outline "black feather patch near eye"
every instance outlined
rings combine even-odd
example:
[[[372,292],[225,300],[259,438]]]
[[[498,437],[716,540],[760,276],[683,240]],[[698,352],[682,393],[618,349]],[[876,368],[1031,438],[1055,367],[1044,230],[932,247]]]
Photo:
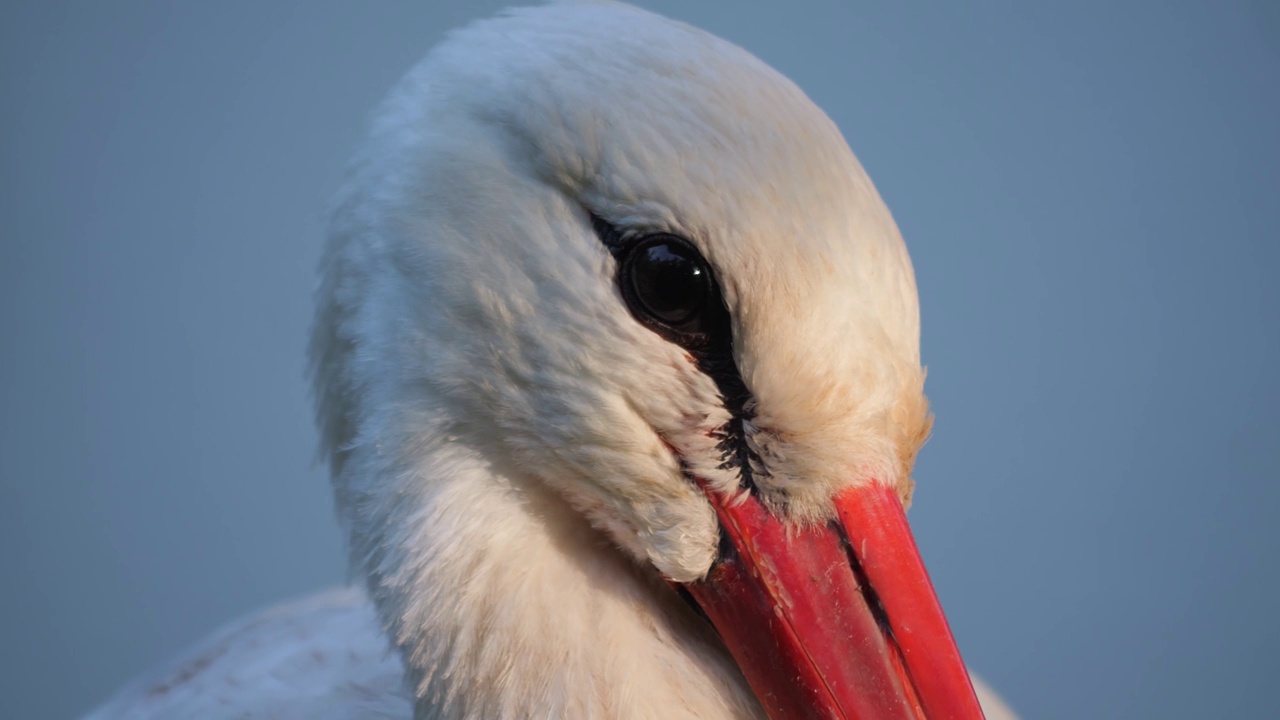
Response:
[[[622,250],[625,242],[621,234],[616,227],[602,219],[593,213],[590,216],[593,230],[598,238],[610,251],[616,258]]]
[[[745,424],[751,417],[751,395],[734,361],[732,327],[730,314],[711,266],[691,242],[672,233],[652,233],[629,238],[615,226],[592,213],[591,220],[594,231],[618,262],[617,284],[624,301],[633,316],[645,326],[686,350],[699,369],[715,382],[730,420],[718,430],[718,448],[722,453],[722,469],[738,468],[743,486],[755,492],[753,476],[761,460],[750,448],[745,435]]]

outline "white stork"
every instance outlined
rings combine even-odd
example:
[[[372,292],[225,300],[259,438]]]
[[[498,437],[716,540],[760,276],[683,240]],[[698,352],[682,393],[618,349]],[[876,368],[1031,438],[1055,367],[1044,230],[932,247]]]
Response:
[[[232,625],[178,662],[128,687],[90,718],[303,718],[307,719],[724,718],[978,718],[982,712],[904,521],[913,461],[930,428],[920,363],[917,295],[910,261],[893,219],[834,124],[792,83],[740,48],[693,28],[620,4],[561,4],[511,12],[453,33],[402,81],[381,107],[337,205],[323,267],[312,347],[313,377],[323,443],[360,588],[331,591]],[[979,691],[990,717],[1012,717],[987,691]]]

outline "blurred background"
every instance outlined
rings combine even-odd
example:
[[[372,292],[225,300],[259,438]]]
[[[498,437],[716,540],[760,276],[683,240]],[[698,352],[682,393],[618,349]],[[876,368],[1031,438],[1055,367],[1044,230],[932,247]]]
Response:
[[[896,215],[916,261],[936,434],[921,456],[912,521],[966,659],[1028,718],[1279,718],[1276,512],[1280,511],[1280,297],[1280,5],[1270,0],[1046,3],[708,2],[641,2],[743,45],[796,81],[836,120]],[[325,208],[373,104],[447,30],[510,2],[12,2],[0,8],[0,584],[0,718],[75,718],[126,680],[243,612],[344,580],[344,556],[311,423],[303,355]]]

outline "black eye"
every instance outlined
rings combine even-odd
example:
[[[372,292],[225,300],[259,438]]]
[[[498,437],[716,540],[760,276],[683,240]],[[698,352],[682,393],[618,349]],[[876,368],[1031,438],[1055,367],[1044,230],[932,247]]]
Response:
[[[680,332],[700,332],[702,320],[713,300],[713,282],[707,265],[695,248],[686,241],[676,236],[663,234],[643,238],[630,249],[624,261],[621,277],[625,294],[632,305],[633,312],[652,322]]]

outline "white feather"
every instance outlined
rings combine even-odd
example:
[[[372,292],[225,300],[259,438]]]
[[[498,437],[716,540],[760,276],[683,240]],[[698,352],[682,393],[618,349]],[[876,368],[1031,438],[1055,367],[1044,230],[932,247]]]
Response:
[[[149,672],[121,690],[114,699],[87,716],[86,720],[156,720],[168,718],[204,719],[250,717],[262,720],[308,719],[313,720],[404,720],[412,716],[412,694],[403,688],[403,666],[378,627],[375,612],[360,589],[334,589],[236,621],[214,633],[175,660]]]

